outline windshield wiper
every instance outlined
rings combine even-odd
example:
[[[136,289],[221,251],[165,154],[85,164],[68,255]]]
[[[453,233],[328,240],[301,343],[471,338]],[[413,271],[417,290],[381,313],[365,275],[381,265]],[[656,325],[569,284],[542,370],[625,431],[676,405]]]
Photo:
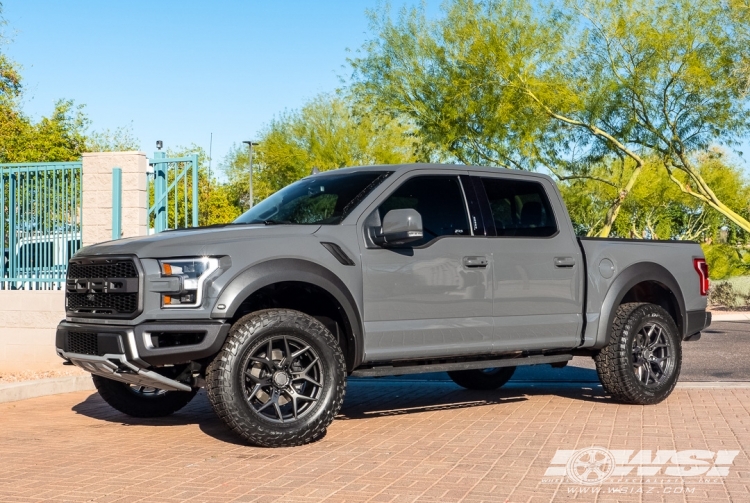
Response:
[[[267,226],[272,225],[277,225],[292,224],[294,223],[288,220],[276,220],[268,219],[261,222]]]

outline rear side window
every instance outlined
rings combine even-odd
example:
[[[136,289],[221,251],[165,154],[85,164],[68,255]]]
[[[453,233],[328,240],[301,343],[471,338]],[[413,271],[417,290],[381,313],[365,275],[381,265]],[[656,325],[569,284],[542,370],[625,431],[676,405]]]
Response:
[[[489,203],[496,230],[498,236],[535,237],[547,237],[557,233],[557,225],[549,201],[542,185],[536,182],[516,180],[505,178],[481,178]]]
[[[381,220],[388,211],[396,209],[415,209],[422,217],[424,236],[422,240],[413,243],[412,246],[418,246],[427,243],[440,236],[470,236],[471,232],[466,211],[466,206],[459,180],[457,176],[432,176],[428,175],[410,178],[395,190],[379,207]]]

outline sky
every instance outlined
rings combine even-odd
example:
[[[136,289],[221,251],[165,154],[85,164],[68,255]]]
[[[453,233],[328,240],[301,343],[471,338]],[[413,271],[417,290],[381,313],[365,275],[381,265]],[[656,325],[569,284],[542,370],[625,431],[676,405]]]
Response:
[[[347,62],[371,35],[366,10],[383,6],[381,0],[279,0],[273,1],[233,0],[1,0],[7,25],[4,33],[11,39],[2,50],[21,65],[25,88],[24,111],[35,119],[50,114],[57,99],[72,99],[85,106],[94,131],[129,126],[144,152],[153,153],[156,140],[162,140],[166,148],[196,144],[212,152],[212,166],[219,165],[234,144],[257,138],[261,128],[281,112],[298,108],[317,94],[335,91],[350,74]],[[439,16],[441,0],[423,0],[429,17]],[[739,148],[747,153],[740,163],[750,175],[750,140]],[[392,12],[421,0],[390,0]]]
[[[52,112],[55,101],[64,97],[84,105],[96,131],[130,125],[144,152],[153,153],[156,140],[163,140],[165,148],[195,143],[209,152],[211,133],[213,166],[222,160],[233,145],[256,137],[263,126],[285,109],[296,109],[320,92],[333,92],[350,73],[346,62],[369,37],[366,10],[379,7],[378,0],[179,1],[175,0],[2,0],[6,34],[11,39],[2,50],[21,66],[25,89],[24,112],[37,119]],[[392,8],[416,4],[417,0],[392,0]],[[426,1],[428,13],[439,13],[439,1]]]

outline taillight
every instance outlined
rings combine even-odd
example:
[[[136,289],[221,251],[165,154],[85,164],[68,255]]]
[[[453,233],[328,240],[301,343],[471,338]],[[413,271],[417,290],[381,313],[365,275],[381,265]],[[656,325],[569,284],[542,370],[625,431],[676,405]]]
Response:
[[[694,262],[694,267],[698,274],[700,279],[700,293],[703,297],[707,295],[709,290],[709,269],[705,259],[701,258],[695,258],[693,262]]]

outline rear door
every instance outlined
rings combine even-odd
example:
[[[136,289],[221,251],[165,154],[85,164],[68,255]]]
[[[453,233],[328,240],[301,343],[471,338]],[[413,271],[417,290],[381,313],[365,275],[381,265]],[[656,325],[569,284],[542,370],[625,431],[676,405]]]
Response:
[[[582,322],[583,269],[582,256],[563,206],[551,183],[542,178],[504,174],[496,175],[491,173],[471,176],[479,197],[488,234],[488,240],[494,268],[493,275],[494,294],[493,311],[495,346],[498,350],[515,350],[569,348],[579,345]]]
[[[479,216],[470,213],[465,191],[473,188],[462,186],[460,175],[467,172],[418,170],[404,175],[366,211],[360,224],[362,235],[367,232],[367,221],[377,212],[380,220],[389,210],[411,208],[419,212],[423,220],[424,239],[402,248],[382,248],[362,242],[365,342],[366,361],[384,361],[441,356],[450,356],[491,352],[493,340],[492,313],[492,269],[486,237],[477,235]]]

